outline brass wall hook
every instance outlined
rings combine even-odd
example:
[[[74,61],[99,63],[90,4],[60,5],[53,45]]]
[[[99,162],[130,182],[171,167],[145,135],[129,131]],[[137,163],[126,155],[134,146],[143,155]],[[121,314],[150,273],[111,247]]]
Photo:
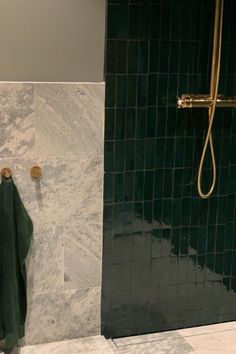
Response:
[[[31,167],[30,173],[32,178],[37,178],[41,177],[42,173],[42,171],[40,167],[41,166],[35,165]]]
[[[6,167],[7,168],[3,168],[1,171],[1,177],[4,178],[2,177],[9,178],[12,176],[12,172],[11,169]]]

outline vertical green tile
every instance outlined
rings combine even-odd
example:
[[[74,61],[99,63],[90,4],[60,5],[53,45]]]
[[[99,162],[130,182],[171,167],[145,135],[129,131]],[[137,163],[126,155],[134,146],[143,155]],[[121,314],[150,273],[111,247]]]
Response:
[[[130,108],[126,110],[126,133],[125,135],[126,139],[135,138],[135,110],[134,108]]]
[[[114,194],[114,198],[115,202],[122,202],[123,200],[124,189],[124,185],[123,174],[121,173],[116,173],[114,176],[114,183],[115,187]]]
[[[155,139],[149,138],[150,139],[146,139],[145,160],[145,169],[153,169],[155,165]]]
[[[125,117],[126,113],[125,109],[116,109],[116,119],[115,132],[115,136],[116,140],[120,140],[124,139],[125,135]]]
[[[121,74],[126,74],[127,72],[127,42],[125,41],[117,41],[117,66],[116,73]]]
[[[131,74],[135,74],[137,73],[138,63],[138,41],[129,41],[128,44],[128,73]]]
[[[127,201],[133,201],[134,199],[134,172],[126,172],[124,176],[125,183],[124,184],[124,200]]]
[[[126,170],[134,170],[135,164],[135,141],[133,140],[127,140],[126,142],[125,149],[126,153],[125,154],[125,166]]]
[[[127,81],[127,77],[124,75],[119,75],[118,77],[117,75],[116,90],[116,106],[119,107],[126,107],[126,95]]]
[[[105,121],[105,140],[112,140],[114,139],[115,121],[115,111],[114,109],[106,108],[105,113],[106,118]]]

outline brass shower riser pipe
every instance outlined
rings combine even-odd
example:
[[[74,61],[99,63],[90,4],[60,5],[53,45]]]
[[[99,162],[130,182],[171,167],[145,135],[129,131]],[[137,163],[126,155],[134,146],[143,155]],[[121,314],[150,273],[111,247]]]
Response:
[[[210,96],[211,95],[206,95],[198,94],[200,95],[194,94],[183,94],[178,99],[178,103],[177,101],[178,108],[185,108],[183,109],[190,108],[209,108],[213,105],[213,101]],[[236,108],[236,97],[226,97],[222,95],[218,95],[216,103],[216,107],[219,107]]]

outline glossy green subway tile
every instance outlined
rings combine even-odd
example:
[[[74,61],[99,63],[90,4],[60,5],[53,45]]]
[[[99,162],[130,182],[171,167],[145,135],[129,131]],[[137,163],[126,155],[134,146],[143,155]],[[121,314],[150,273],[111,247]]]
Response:
[[[134,5],[129,7],[129,38],[135,38],[135,39],[139,38],[139,6]]]
[[[138,201],[143,200],[144,198],[144,172],[142,171],[136,171],[135,174],[135,200]]]
[[[191,199],[189,198],[183,198],[182,201],[182,225],[186,226],[190,225],[191,216],[190,212],[191,208]]]
[[[146,132],[146,128],[147,110],[145,109],[137,109],[136,122],[136,138],[145,138]]]
[[[165,168],[164,171],[164,183],[165,181],[163,188],[163,198],[171,198],[173,195],[172,189],[173,187],[173,170],[169,168]]]
[[[128,44],[128,74],[135,74],[137,73],[138,63],[138,41],[129,41]]]
[[[161,39],[168,40],[169,42],[170,37],[171,25],[170,27],[171,17],[172,7],[166,3],[162,5],[161,12],[161,20],[160,37]]]
[[[129,17],[129,9],[128,5],[124,4],[125,5],[121,4],[118,5],[117,14],[117,38],[124,38],[126,39],[128,35]]]
[[[156,141],[156,146],[155,163],[155,167],[158,168],[163,168],[165,163],[165,139],[163,138],[157,138]]]
[[[106,47],[107,53],[107,73],[112,74],[116,73],[117,65],[117,42],[113,40],[108,40],[107,43],[107,49]]]
[[[148,105],[152,105],[152,106],[156,105],[157,97],[157,74],[150,74],[148,78]]]
[[[158,92],[157,101],[157,105],[160,106],[166,105],[167,101],[167,95],[168,97],[167,88],[167,78],[165,74],[159,73],[158,78]]]
[[[174,138],[166,138],[165,151],[165,167],[168,168],[173,168],[174,166],[174,159],[175,143]]]
[[[156,124],[157,112],[155,107],[148,107],[147,114],[147,120],[146,135],[148,138],[151,137],[155,138],[156,136]]]
[[[124,176],[124,200],[127,201],[133,201],[134,199],[134,172],[126,172]]]
[[[114,142],[108,142],[110,141],[106,142],[105,141],[104,156],[104,171],[106,172],[113,171],[114,167]]]
[[[142,170],[144,169],[145,159],[145,140],[143,139],[138,139],[137,141],[136,139],[135,152],[135,169],[138,170]]]
[[[150,6],[148,1],[147,0],[147,5],[140,6],[140,15],[139,32],[139,38],[144,39],[148,39],[149,37],[150,18]]]
[[[144,200],[152,200],[153,198],[154,180],[154,172],[152,171],[146,171],[144,177]]]
[[[160,40],[159,55],[159,62],[158,71],[163,73],[168,72],[169,59],[170,46],[169,41]]]
[[[173,193],[174,197],[180,197],[182,196],[183,182],[183,170],[181,169],[174,169],[174,176],[173,189]]]
[[[145,153],[145,169],[154,169],[155,165],[155,153],[156,143],[156,139],[152,138],[148,138],[147,140],[146,138]]]
[[[163,219],[165,227],[170,227],[172,224],[172,199],[163,199]]]
[[[208,228],[206,227],[200,227],[198,230],[198,244],[197,251],[198,249],[198,254],[205,254],[207,250],[207,246],[208,232]]]
[[[231,274],[232,260],[232,252],[231,250],[229,251],[225,251],[224,254],[224,263],[223,267],[224,271],[224,275],[229,275]]]
[[[115,111],[114,109],[106,108],[105,113],[106,117],[105,124],[105,140],[114,140],[115,126]]]
[[[116,73],[119,74],[126,74],[127,72],[127,42],[125,41],[117,41],[117,64]]]
[[[125,169],[128,170],[134,170],[135,164],[135,140],[127,140],[125,143]]]
[[[124,199],[124,177],[123,173],[118,173],[114,174],[114,201],[117,202],[122,202]]]
[[[174,198],[173,201],[172,217],[172,221],[173,227],[178,226],[179,226],[179,220],[182,220],[182,198]]]
[[[125,170],[124,169],[124,163],[125,149],[125,145],[124,141],[116,141],[115,144],[115,154],[114,169],[116,172]],[[106,157],[107,156],[103,157],[106,158]]]
[[[155,225],[158,225],[159,227],[163,227],[163,199],[157,199],[159,200],[154,200],[153,216],[155,223]]]
[[[144,225],[145,229],[152,230],[153,226],[153,202],[145,201],[144,202]]]
[[[156,38],[160,38],[160,33],[161,17],[161,13],[160,6],[157,6],[153,4],[151,7],[150,14],[150,38],[152,39]]]
[[[125,109],[116,109],[115,129],[115,138],[116,140],[120,140],[124,139],[125,135],[125,115],[126,113]]]
[[[108,5],[108,9],[107,24],[107,35],[108,39],[115,39],[117,36],[117,20],[118,14],[117,9],[117,5]]]
[[[148,58],[149,46],[149,42],[147,41],[139,41],[138,58],[138,73],[141,74],[146,74],[148,71]]]
[[[158,71],[159,55],[159,41],[157,40],[151,40],[150,43],[150,47],[149,64],[149,70],[152,74],[152,72],[156,72]]]
[[[113,173],[105,173],[104,176],[104,201],[107,202],[113,202],[114,196],[113,197],[114,189],[114,177]]]
[[[224,245],[224,249],[227,250],[228,250],[232,249],[233,245],[234,231],[234,223],[227,223],[225,229]]]
[[[114,75],[107,75],[106,80],[106,88],[105,103],[106,107],[111,107],[115,106],[115,101],[116,83],[116,76]]]
[[[172,252],[176,255],[179,255],[180,253],[180,231],[182,230],[178,229],[172,229],[172,240],[171,245],[172,243],[172,250],[171,248]]]
[[[119,75],[118,77],[117,75],[116,90],[116,106],[119,107],[126,107],[126,97],[127,81],[127,77],[124,75]]]
[[[163,185],[164,177],[164,169],[156,169],[155,171],[155,175],[154,192],[154,197],[155,199],[162,198],[163,194],[163,189],[164,183]]]
[[[166,114],[166,108],[164,107],[157,107],[157,114],[156,133],[157,137],[162,137],[166,136],[166,119],[167,121]]]
[[[146,106],[147,98],[147,75],[139,75],[138,78],[138,84],[137,101],[137,106],[140,107],[144,107]]]
[[[125,135],[126,139],[136,138],[135,137],[135,127],[136,113],[134,108],[128,108],[126,111],[126,120]]]
[[[134,75],[129,75],[127,78],[127,107],[136,107],[137,93],[137,77]]]

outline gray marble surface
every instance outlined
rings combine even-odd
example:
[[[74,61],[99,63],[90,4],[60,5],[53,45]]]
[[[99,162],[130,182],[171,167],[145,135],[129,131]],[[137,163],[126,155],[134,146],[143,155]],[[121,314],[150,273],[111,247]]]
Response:
[[[114,353],[103,336],[96,336],[90,338],[73,340],[65,341],[33,346],[29,346],[21,349],[21,354],[79,354],[110,354]]]
[[[0,141],[0,157],[19,156],[30,156],[34,154],[35,150],[35,130],[34,91],[34,84],[16,83],[0,83],[0,126],[1,130]]]
[[[100,334],[100,302],[101,290],[100,286],[95,288],[81,289],[43,293],[28,294],[28,312],[26,324],[26,333],[22,343],[28,345],[81,337],[96,335]]]
[[[70,289],[92,287],[100,286],[101,282],[101,268],[102,224],[92,224],[85,222],[78,222],[80,223],[69,224],[65,225],[65,288]]]
[[[91,223],[101,223],[102,219],[103,162],[102,157],[97,156],[88,158],[86,157],[78,157],[74,156],[66,159],[54,157],[44,159],[40,158],[30,159],[26,158],[14,159],[0,159],[0,169],[6,166],[10,167],[13,172],[13,177],[23,200],[36,225],[49,225],[78,222],[78,220],[87,220]],[[39,164],[42,169],[42,177],[38,180],[33,180],[30,176],[30,167],[35,164]]]
[[[104,83],[93,84],[67,83],[0,83],[0,168],[11,167],[13,174],[13,178],[26,208],[31,216],[34,226],[34,235],[27,261],[28,291],[28,312],[25,338],[21,343],[34,344],[100,334],[101,261],[103,196],[103,136],[104,114]],[[30,168],[34,165],[39,165],[42,170],[42,178],[34,180],[30,177]]]
[[[36,110],[36,152],[42,156],[54,155],[58,156],[71,155],[93,155],[99,153],[101,154],[103,150],[103,132],[104,110],[104,84],[58,84],[35,84]]]
[[[43,226],[40,225],[35,227],[34,233],[29,254],[27,260],[28,292],[46,292],[60,290],[64,289],[64,225],[55,225],[51,226],[47,225]]]

